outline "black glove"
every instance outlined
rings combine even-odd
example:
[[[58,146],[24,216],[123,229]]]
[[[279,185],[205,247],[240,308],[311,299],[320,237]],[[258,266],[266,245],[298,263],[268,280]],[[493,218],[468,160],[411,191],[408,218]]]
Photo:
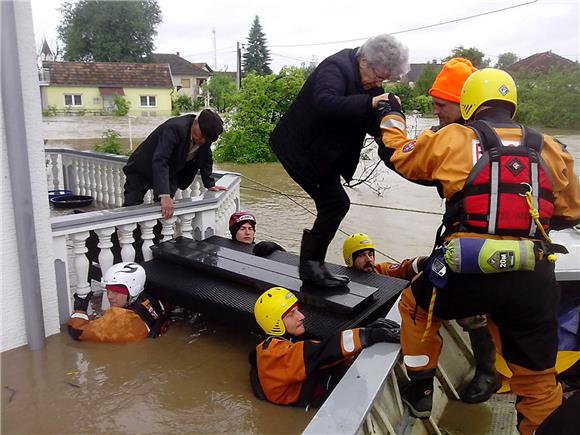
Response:
[[[269,241],[263,241],[256,244],[253,249],[253,254],[260,257],[265,257],[269,256],[272,252],[277,251],[285,251],[285,249],[277,243]]]
[[[401,106],[394,93],[389,93],[388,101],[383,100],[378,103],[377,112],[379,116],[379,122],[385,116],[392,112],[396,112],[402,114],[402,110]]]
[[[397,98],[394,93],[389,93],[388,100],[388,102],[390,106],[392,112],[397,112],[403,114],[401,104]]]
[[[87,311],[90,300],[93,295],[93,291],[90,291],[85,297],[81,297],[76,293],[75,292],[73,296],[74,298],[74,310],[77,311],[82,311],[86,312]]]
[[[378,342],[383,342],[400,343],[400,326],[395,322],[388,319],[381,318],[376,320],[364,329],[365,339],[368,346]]]

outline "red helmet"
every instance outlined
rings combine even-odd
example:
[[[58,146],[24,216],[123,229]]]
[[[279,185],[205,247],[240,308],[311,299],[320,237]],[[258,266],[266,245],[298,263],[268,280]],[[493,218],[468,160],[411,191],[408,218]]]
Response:
[[[229,228],[232,238],[235,239],[235,235],[243,223],[250,223],[255,230],[256,223],[256,219],[254,215],[248,212],[244,211],[239,211],[232,214],[229,219]]]

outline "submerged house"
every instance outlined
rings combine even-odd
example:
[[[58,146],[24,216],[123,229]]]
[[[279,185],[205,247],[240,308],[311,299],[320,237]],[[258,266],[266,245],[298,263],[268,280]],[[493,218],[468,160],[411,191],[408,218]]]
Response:
[[[130,104],[129,114],[136,116],[166,116],[171,114],[171,95],[173,88],[173,83],[169,64],[105,62],[66,62],[44,61],[39,74],[41,101],[43,110],[50,108],[65,114],[106,114],[113,109],[115,95],[123,96]]]

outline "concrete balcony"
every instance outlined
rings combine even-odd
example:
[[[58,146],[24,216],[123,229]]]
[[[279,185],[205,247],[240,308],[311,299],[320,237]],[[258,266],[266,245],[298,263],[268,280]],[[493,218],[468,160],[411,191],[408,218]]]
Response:
[[[150,246],[159,241],[165,241],[178,236],[183,236],[200,240],[215,234],[223,235],[227,233],[229,215],[239,208],[239,192],[240,178],[238,174],[214,172],[217,183],[229,189],[218,193],[205,190],[198,176],[187,189],[177,192],[174,217],[167,219],[162,218],[159,205],[152,203],[150,191],[147,195],[145,204],[131,207],[121,207],[123,193],[124,175],[122,170],[127,158],[123,156],[59,149],[46,150],[46,165],[49,188],[56,190],[68,189],[76,194],[92,196],[105,209],[83,213],[52,217],[50,221],[51,226],[58,297],[59,317],[61,324],[66,322],[71,312],[72,293],[86,294],[90,291],[101,290],[99,285],[91,281],[89,271],[93,269],[105,270],[117,261],[150,260],[152,256]],[[96,241],[96,252],[89,252],[89,237]],[[160,225],[160,234],[156,237],[153,230]]]

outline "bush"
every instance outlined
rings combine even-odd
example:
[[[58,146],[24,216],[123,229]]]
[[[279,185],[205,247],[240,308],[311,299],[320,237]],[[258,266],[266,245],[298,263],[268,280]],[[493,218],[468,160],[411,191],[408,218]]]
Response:
[[[56,105],[48,105],[46,109],[43,110],[42,115],[46,117],[50,117],[57,116],[57,109]]]
[[[125,155],[128,153],[123,150],[122,146],[119,140],[120,136],[120,133],[112,129],[108,129],[103,135],[103,142],[99,144],[96,144],[93,146],[93,150],[98,152],[105,153],[121,155]]]
[[[189,96],[185,95],[179,95],[178,97],[172,100],[172,115],[177,116],[184,112],[190,112],[194,110],[194,104],[192,100]]]
[[[514,77],[518,88],[518,107],[515,118],[519,122],[533,126],[559,128],[571,128],[576,129],[580,128],[580,82],[580,68],[576,67],[570,71],[552,71],[548,73],[535,73],[519,74]]]
[[[393,93],[399,97],[401,101],[402,110],[407,113],[408,113],[413,109],[412,105],[412,101],[415,96],[414,90],[409,85],[400,83],[392,84],[390,83],[384,87],[385,92]]]
[[[415,97],[411,99],[410,105],[412,110],[416,110],[422,114],[428,114],[432,112],[432,100],[430,96],[424,95],[420,95]]]
[[[302,69],[291,67],[282,70],[278,76],[272,74],[263,76],[259,76],[253,73],[244,78],[241,89],[234,102],[231,118],[231,128],[222,134],[214,153],[215,161],[224,162],[249,163],[268,162],[277,161],[268,144],[269,137],[276,123],[287,110],[304,83],[304,73]]]
[[[115,94],[117,95],[114,96],[113,107],[112,111],[114,115],[119,116],[125,116],[128,114],[130,107],[131,104],[124,96]]]

